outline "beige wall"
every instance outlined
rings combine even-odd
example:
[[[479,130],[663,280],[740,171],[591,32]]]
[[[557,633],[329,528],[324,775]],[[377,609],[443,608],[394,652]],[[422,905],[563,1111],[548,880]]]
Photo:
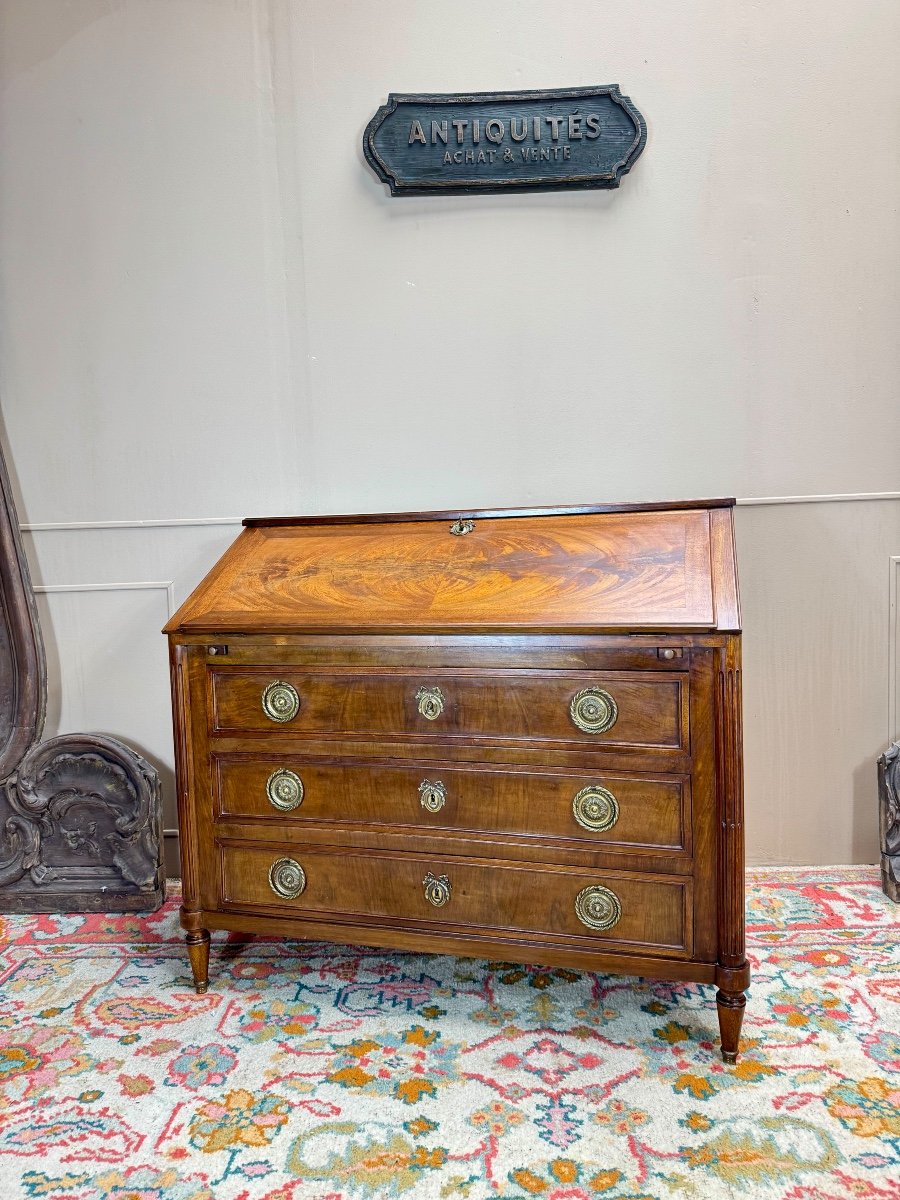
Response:
[[[250,512],[386,509],[731,494],[746,498],[892,493],[895,499],[746,506],[737,513],[745,621],[749,851],[755,861],[870,861],[875,855],[874,760],[890,736],[898,641],[889,635],[900,535],[897,301],[900,233],[897,221],[900,9],[893,0],[716,2],[467,0],[452,5],[352,0],[0,0],[0,395],[35,579],[40,586],[54,685],[47,731],[100,727],[131,739],[167,771],[171,761],[165,657],[158,626],[236,532],[228,522]],[[618,193],[391,200],[361,159],[361,130],[389,91],[546,87],[618,81],[648,117],[648,148]]]
[[[875,761],[889,740],[890,663],[900,659],[896,636],[890,637],[890,597],[899,572],[890,557],[900,554],[900,500],[867,502],[798,504],[738,508],[737,532],[744,627],[744,703],[748,856],[755,862],[824,863],[874,861],[877,852]]]

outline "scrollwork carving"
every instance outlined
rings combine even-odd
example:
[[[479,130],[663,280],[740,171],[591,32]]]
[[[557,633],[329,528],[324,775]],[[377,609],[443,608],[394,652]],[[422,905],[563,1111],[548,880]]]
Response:
[[[162,895],[160,783],[157,773],[150,764],[115,739],[98,735],[65,735],[36,744],[2,787],[7,814],[0,837],[4,847],[0,859],[0,901],[8,910],[23,911],[64,907],[99,911],[121,907],[154,907],[146,902]]]

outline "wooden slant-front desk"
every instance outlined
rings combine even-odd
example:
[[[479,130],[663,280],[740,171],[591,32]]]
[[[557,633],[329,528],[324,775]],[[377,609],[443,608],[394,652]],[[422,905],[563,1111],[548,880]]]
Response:
[[[248,520],[242,534],[165,628],[170,637],[184,898],[182,917],[197,991],[207,988],[210,929],[228,929],[716,983],[723,1058],[734,1062],[749,975],[744,950],[739,618],[731,501],[561,509]]]

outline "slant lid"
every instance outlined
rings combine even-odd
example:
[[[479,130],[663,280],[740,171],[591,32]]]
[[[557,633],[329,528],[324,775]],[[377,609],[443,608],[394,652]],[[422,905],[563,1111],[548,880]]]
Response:
[[[516,516],[471,514],[471,530],[448,514],[424,514],[420,517],[304,518],[252,522],[167,625],[166,632],[224,633],[229,632],[544,632],[732,630],[739,628],[731,513],[721,502],[696,502],[696,507],[591,511],[544,510]]]

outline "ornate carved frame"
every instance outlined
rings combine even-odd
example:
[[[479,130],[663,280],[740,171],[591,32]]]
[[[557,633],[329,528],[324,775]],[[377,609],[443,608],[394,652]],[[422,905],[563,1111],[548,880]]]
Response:
[[[11,912],[150,910],[164,900],[160,782],[156,770],[134,751],[110,736],[72,733],[41,742],[47,699],[46,663],[38,616],[5,462],[0,449],[0,910]]]

